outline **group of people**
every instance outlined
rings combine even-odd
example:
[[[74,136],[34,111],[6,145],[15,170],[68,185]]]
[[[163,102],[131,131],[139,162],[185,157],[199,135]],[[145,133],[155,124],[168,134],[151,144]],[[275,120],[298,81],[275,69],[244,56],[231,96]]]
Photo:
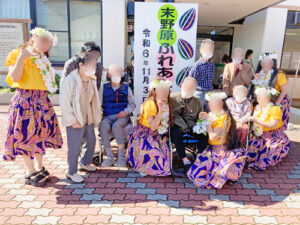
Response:
[[[60,103],[62,115],[62,124],[66,126],[69,170],[66,176],[74,182],[83,182],[84,178],[77,173],[79,169],[92,172],[98,169],[92,165],[96,142],[95,127],[99,128],[101,140],[107,156],[100,166],[107,167],[126,167],[128,162],[133,170],[144,176],[167,176],[173,173],[171,168],[172,160],[169,139],[175,145],[176,151],[183,164],[184,173],[196,186],[204,188],[222,188],[225,183],[234,185],[240,177],[245,166],[249,169],[262,170],[279,162],[286,156],[289,150],[289,141],[285,132],[289,118],[289,97],[287,93],[287,79],[285,74],[276,68],[276,54],[263,53],[256,74],[250,64],[243,61],[244,55],[243,49],[237,48],[233,50],[232,61],[225,66],[223,77],[223,90],[213,90],[214,65],[211,61],[214,50],[214,43],[210,40],[203,40],[200,50],[201,57],[190,69],[180,85],[181,91],[177,93],[171,93],[172,84],[169,80],[161,78],[154,79],[150,84],[148,97],[141,106],[136,126],[130,129],[131,117],[136,107],[133,92],[125,78],[121,65],[110,65],[106,82],[102,83],[102,68],[97,62],[101,54],[100,47],[93,42],[85,43],[80,53],[66,62],[60,82]],[[61,133],[53,107],[48,97],[48,92],[53,93],[58,88],[55,83],[54,71],[48,58],[48,51],[57,42],[56,37],[48,31],[41,28],[34,28],[29,42],[14,50],[8,55],[6,65],[9,69],[6,82],[12,87],[16,88],[16,92],[10,103],[7,137],[3,156],[4,160],[14,160],[17,155],[22,155],[26,168],[25,183],[37,186],[43,186],[48,182],[50,175],[42,163],[46,148],[60,149],[63,143]],[[195,138],[197,146],[197,156],[194,161],[187,155],[184,142],[184,137]],[[116,161],[110,143],[113,136],[118,144],[118,152]],[[78,158],[81,156],[78,169]],[[33,164],[35,159],[37,167]]]

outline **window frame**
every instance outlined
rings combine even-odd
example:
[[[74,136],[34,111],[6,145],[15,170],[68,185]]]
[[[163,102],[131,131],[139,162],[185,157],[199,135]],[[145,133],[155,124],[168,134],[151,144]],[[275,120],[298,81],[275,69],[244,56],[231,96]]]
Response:
[[[68,37],[68,59],[72,58],[73,57],[71,53],[72,47],[71,40],[71,29],[70,10],[70,1],[72,0],[65,0],[67,4],[67,31],[48,30],[51,32],[60,33],[67,33]],[[103,60],[103,46],[102,48],[103,42],[103,31],[103,8],[102,1],[100,0],[78,0],[76,1],[87,2],[99,2],[100,4],[100,19],[101,17],[100,26],[100,36],[101,38],[100,45],[101,51],[100,60],[101,64]],[[31,29],[34,29],[37,25],[37,14],[36,1],[38,0],[29,0],[30,2],[30,16],[32,20],[31,27]],[[63,67],[66,61],[52,61],[52,65],[55,67]]]
[[[288,15],[287,16],[286,24],[284,34],[283,44],[281,52],[280,64],[279,68],[283,67],[282,66],[282,64],[284,49],[286,41],[286,33],[288,28],[292,28],[292,29],[297,27],[299,25],[289,25],[288,22],[289,22],[288,19]],[[296,69],[282,69],[289,75],[294,75],[296,73]],[[294,12],[296,13],[299,12],[300,14],[300,10],[288,10],[287,14]]]

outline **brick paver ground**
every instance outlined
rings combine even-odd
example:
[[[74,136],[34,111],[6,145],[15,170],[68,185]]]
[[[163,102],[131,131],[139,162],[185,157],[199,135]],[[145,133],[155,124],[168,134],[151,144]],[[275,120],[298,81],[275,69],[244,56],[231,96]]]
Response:
[[[0,165],[0,223],[5,224],[300,224],[300,130],[288,131],[291,142],[291,150],[286,159],[277,165],[263,172],[256,172],[245,170],[239,184],[234,187],[226,186],[220,190],[211,190],[197,189],[188,179],[169,177],[165,178],[141,177],[137,173],[100,168],[98,173],[86,174],[86,182],[81,184],[71,184],[65,178],[67,166],[66,158],[67,150],[65,143],[62,150],[49,150],[46,155],[44,164],[53,176],[51,182],[45,188],[37,188],[23,184],[25,171],[20,157],[14,162],[3,162],[1,156]],[[4,145],[6,129],[7,106],[0,106],[0,145],[2,150]],[[65,128],[63,128],[63,136],[66,144]]]

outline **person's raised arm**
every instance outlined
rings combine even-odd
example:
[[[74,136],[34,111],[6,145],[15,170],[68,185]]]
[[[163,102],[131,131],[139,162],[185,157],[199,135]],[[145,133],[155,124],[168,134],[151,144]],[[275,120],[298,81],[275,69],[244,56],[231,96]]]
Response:
[[[11,65],[9,68],[9,74],[12,79],[13,82],[17,82],[22,78],[23,72],[25,58],[26,59],[30,57],[34,55],[27,50],[29,49],[23,48],[25,49],[21,49],[15,65]]]
[[[148,121],[149,123],[150,128],[152,131],[156,131],[158,128],[161,122],[161,119],[164,111],[163,110],[164,107],[163,107],[165,103],[163,102],[159,102],[157,103],[158,107],[158,112],[156,116],[150,117]]]

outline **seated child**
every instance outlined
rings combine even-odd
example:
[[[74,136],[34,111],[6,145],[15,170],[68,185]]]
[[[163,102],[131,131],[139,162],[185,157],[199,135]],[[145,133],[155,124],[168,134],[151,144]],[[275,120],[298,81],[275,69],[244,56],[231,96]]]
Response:
[[[198,154],[195,162],[190,169],[187,174],[189,178],[197,187],[204,188],[222,188],[225,183],[228,182],[232,184],[236,182],[241,176],[245,164],[246,152],[241,146],[236,134],[236,129],[235,122],[227,108],[224,100],[227,95],[223,92],[212,92],[206,94],[206,100],[208,101],[209,113],[205,118],[208,122],[207,129],[209,139],[208,141],[209,147],[203,152]]]
[[[68,149],[68,161],[69,167],[67,177],[74,182],[79,183],[84,181],[84,178],[77,174],[78,166],[78,158],[80,154],[81,144],[84,136],[86,138],[87,148],[82,157],[80,162],[81,168],[90,171],[96,171],[95,167],[91,165],[95,148],[96,139],[94,131],[94,127],[100,123],[101,119],[101,108],[99,96],[96,84],[96,80],[95,73],[97,61],[90,53],[85,52],[79,54],[77,65],[78,69],[72,71],[62,82],[60,90],[60,103],[62,115],[62,123],[66,126]]]
[[[150,90],[147,98],[141,106],[141,114],[137,126],[134,127],[130,134],[127,150],[128,160],[133,170],[140,173],[143,176],[147,175],[156,176],[167,176],[171,174],[170,167],[171,160],[170,157],[170,150],[168,146],[168,134],[169,126],[173,124],[172,115],[171,117],[172,110],[170,102],[170,93],[171,81],[159,78],[152,81],[150,85]]]
[[[124,137],[124,129],[130,121],[130,114],[134,111],[135,107],[134,97],[132,92],[129,86],[122,81],[123,74],[122,69],[119,65],[111,65],[109,68],[108,79],[109,77],[110,81],[104,84],[102,88],[102,94],[99,95],[103,97],[102,103],[103,115],[103,119],[100,125],[100,133],[103,144],[106,151],[107,157],[104,161],[101,166],[106,167],[112,166],[115,162],[113,153],[110,147],[110,132],[112,131],[113,135],[117,141],[118,147],[118,158],[116,164],[117,167],[125,167],[127,162],[124,151],[125,146],[124,141],[126,137]]]
[[[227,106],[231,113],[236,123],[238,136],[242,144],[245,144],[246,139],[249,133],[249,128],[247,124],[248,119],[251,115],[252,108],[249,100],[247,100],[247,95],[248,91],[246,87],[242,85],[241,85],[234,87],[233,93],[233,97],[227,99],[226,102]]]
[[[264,87],[260,87],[255,90],[255,94],[257,97],[258,105],[256,105],[253,115],[248,119],[254,122],[253,128],[255,134],[249,142],[249,146],[247,154],[248,169],[253,170],[265,170],[269,166],[274,166],[285,158],[289,152],[290,144],[288,137],[285,133],[284,122],[282,119],[283,112],[279,106],[275,106],[271,101],[272,90]]]

